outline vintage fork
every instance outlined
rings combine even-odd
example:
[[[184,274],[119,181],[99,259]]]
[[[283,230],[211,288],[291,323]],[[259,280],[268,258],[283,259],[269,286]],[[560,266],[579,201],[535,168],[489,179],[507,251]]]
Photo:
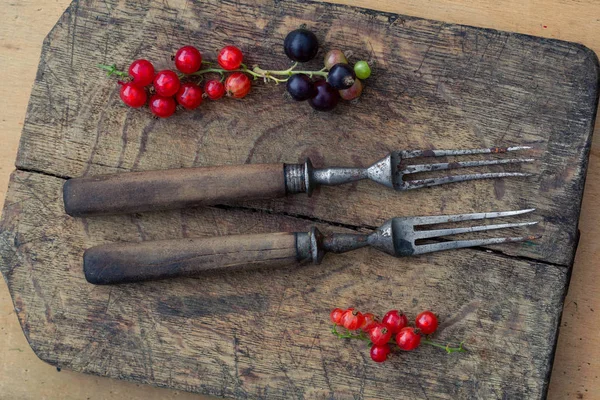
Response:
[[[370,246],[396,257],[417,255],[446,250],[538,239],[532,235],[447,241],[419,245],[416,240],[437,238],[452,235],[534,225],[534,221],[426,230],[416,229],[428,225],[514,216],[532,212],[534,208],[514,211],[436,216],[399,217],[388,220],[372,233],[335,233],[323,236],[315,226],[308,232],[237,235],[205,238],[150,241],[135,243],[116,243],[97,246],[89,249],[84,254],[84,270],[87,281],[94,284],[108,284],[134,282],[197,275],[208,270],[229,270],[279,266],[308,261],[319,264],[326,252],[343,253],[363,247]]]
[[[318,185],[339,185],[365,179],[369,179],[396,190],[402,191],[456,182],[483,179],[528,176],[532,174],[517,172],[497,172],[479,173],[410,180],[408,176],[415,173],[497,165],[531,162],[532,158],[512,159],[497,159],[473,161],[409,164],[409,159],[503,153],[529,149],[528,145],[515,147],[451,150],[406,150],[394,151],[367,168],[352,168],[336,167],[316,169],[308,158],[304,164],[255,164],[177,169],[157,171],[133,172],[109,175],[74,178],[66,181],[63,190],[65,210],[71,216],[85,216],[126,213],[182,208],[203,205],[219,204],[225,202],[282,197],[286,195],[306,192],[309,196]]]

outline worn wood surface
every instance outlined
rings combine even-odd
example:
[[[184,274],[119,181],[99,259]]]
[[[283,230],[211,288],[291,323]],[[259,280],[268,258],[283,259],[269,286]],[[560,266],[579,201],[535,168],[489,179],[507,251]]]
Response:
[[[393,150],[405,148],[449,148],[525,144],[535,146],[540,161],[532,167],[536,174],[533,178],[446,186],[399,194],[368,182],[318,190],[311,198],[296,196],[247,206],[312,217],[355,226],[375,227],[391,216],[433,213],[537,207],[544,222],[537,233],[545,235],[538,246],[522,246],[512,253],[562,265],[572,263],[579,207],[571,207],[581,196],[596,102],[597,60],[593,52],[574,44],[324,4],[297,2],[259,3],[225,2],[200,2],[179,9],[156,3],[95,2],[74,3],[46,40],[19,151],[16,167],[66,177],[127,171],[244,163],[302,162],[309,155],[316,165],[368,166]],[[281,43],[286,33],[302,22],[309,22],[324,44],[324,49],[340,47],[375,63],[375,73],[359,104],[344,104],[331,113],[316,113],[308,105],[285,100],[283,88],[257,83],[246,101],[206,102],[197,112],[181,113],[175,119],[154,120],[147,111],[131,110],[120,103],[117,85],[94,65],[100,61],[125,65],[140,55],[156,61],[160,68],[170,65],[170,55],[179,43],[195,42],[210,60],[221,44],[236,42],[248,56],[246,62],[279,69],[288,67]],[[319,70],[319,60],[308,64]],[[156,29],[156,20],[160,20],[163,29]]]
[[[123,63],[131,59],[133,42],[145,56],[167,60],[169,52],[183,41],[195,40],[202,18],[192,19],[185,16],[212,12],[210,7],[201,11],[192,6],[155,9],[121,12],[120,5],[78,2],[48,38],[26,123],[18,167],[65,177],[125,170],[214,164],[223,162],[296,161],[307,155],[320,155],[323,164],[370,163],[387,151],[400,147],[444,147],[494,145],[501,138],[509,143],[534,143],[544,160],[537,166],[543,173],[532,182],[508,181],[495,185],[481,183],[448,189],[414,192],[419,197],[399,197],[373,185],[362,184],[340,191],[321,192],[316,202],[305,199],[245,205],[346,223],[358,229],[393,215],[440,212],[440,206],[446,212],[529,205],[532,198],[544,218],[543,232],[547,241],[535,248],[511,247],[503,252],[568,266],[572,259],[578,206],[572,214],[559,207],[579,202],[595,96],[595,58],[580,47],[521,36],[417,20],[376,15],[323,5],[279,3],[274,22],[261,26],[260,17],[247,33],[234,39],[262,63],[284,58],[281,51],[271,54],[251,40],[257,35],[282,38],[290,27],[323,14],[316,30],[330,43],[353,43],[355,54],[373,45],[370,55],[378,61],[377,74],[361,102],[325,116],[269,95],[275,89],[256,85],[254,103],[211,104],[199,113],[178,116],[176,120],[155,122],[146,115],[119,108],[115,89],[91,68],[100,43],[108,43],[108,59]],[[166,27],[149,49],[142,48],[143,37],[127,37],[130,22],[136,18],[149,22],[158,17]],[[84,77],[98,75],[93,84],[76,81],[76,75],[51,73],[68,58]],[[369,41],[357,44],[342,36],[350,28],[369,31]],[[212,49],[226,40],[225,35],[201,36]],[[401,54],[385,52],[386,40],[397,40],[403,49]],[[236,117],[262,112],[268,125],[261,128],[258,120]],[[107,375],[152,380],[145,374],[114,372]],[[539,385],[529,393],[534,397],[543,391],[544,374],[532,379]],[[108,35],[101,25],[108,19],[118,27]],[[226,217],[216,217],[211,229],[222,228]],[[547,309],[548,317],[557,317],[560,307]],[[74,88],[91,94],[85,100],[73,92]],[[445,264],[451,265],[450,256],[434,256]],[[174,29],[182,20],[191,21],[183,30]],[[280,230],[283,218],[275,218],[279,227],[269,226],[268,230]],[[282,119],[288,116],[302,122],[292,125]],[[372,104],[386,105],[388,111],[374,110]],[[108,42],[122,35],[119,48]],[[498,385],[506,384],[514,377],[501,377]],[[451,296],[447,287],[434,295]],[[199,145],[190,155],[189,140]],[[85,33],[85,44],[73,43]],[[562,267],[543,265],[550,270],[562,271]],[[261,7],[259,13],[267,15],[270,7]],[[485,396],[487,388],[472,388]],[[156,225],[153,229],[181,229]],[[426,393],[431,395],[437,389],[428,386]],[[522,337],[522,345],[529,346],[528,338]],[[551,339],[555,327],[546,329]],[[334,13],[342,18],[331,23]],[[469,395],[467,386],[458,389]],[[308,6],[319,10],[307,13]],[[170,385],[156,379],[155,384]],[[228,24],[227,29],[240,30]]]
[[[283,197],[286,193],[284,174],[284,164],[260,164],[176,169],[81,177],[66,181],[64,188],[65,211],[71,216],[88,216],[184,208],[209,204],[220,204],[230,199],[244,200]]]
[[[84,252],[84,272],[88,282],[97,284],[128,283],[188,276],[200,278],[207,273],[216,270],[231,272],[238,270],[248,271],[254,269],[293,265],[302,261],[297,250],[296,235],[291,232],[263,233],[252,235],[213,236],[208,238],[190,238],[135,242],[113,243],[92,247]]]
[[[478,250],[456,251],[452,257],[429,256],[398,260],[368,248],[325,258],[323,264],[164,281],[114,286],[92,286],[84,279],[80,258],[85,247],[108,242],[267,232],[279,229],[306,231],[313,221],[259,212],[210,208],[78,220],[65,215],[60,202],[62,179],[35,173],[17,171],[13,176],[7,200],[2,235],[2,269],[9,282],[21,324],[34,351],[47,362],[70,369],[214,395],[241,398],[449,398],[497,397],[540,398],[546,387],[569,269]],[[391,307],[400,307],[413,317],[424,308],[435,309],[442,321],[438,339],[445,341],[463,339],[470,352],[448,356],[440,349],[422,348],[418,352],[399,354],[382,366],[369,362],[366,344],[341,341],[329,333],[328,311],[338,305],[351,305],[381,313]],[[333,231],[331,226],[318,225],[321,230]]]

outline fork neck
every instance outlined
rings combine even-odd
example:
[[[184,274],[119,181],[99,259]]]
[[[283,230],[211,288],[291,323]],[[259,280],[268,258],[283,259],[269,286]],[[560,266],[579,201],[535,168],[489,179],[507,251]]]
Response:
[[[358,233],[354,234],[335,233],[324,236],[315,226],[307,233],[297,233],[296,240],[297,253],[299,259],[310,259],[315,264],[319,264],[326,252],[337,253],[343,253],[364,247],[369,246],[368,238],[370,234],[362,234]]]
[[[393,187],[392,180],[391,163],[391,154],[383,159],[366,168],[340,167],[334,167],[318,169],[314,168],[309,158],[307,158],[304,164],[285,164],[284,171],[286,186],[286,192],[291,194],[305,192],[310,196],[315,188],[319,185],[334,186],[354,182],[365,179],[369,179],[389,187]]]

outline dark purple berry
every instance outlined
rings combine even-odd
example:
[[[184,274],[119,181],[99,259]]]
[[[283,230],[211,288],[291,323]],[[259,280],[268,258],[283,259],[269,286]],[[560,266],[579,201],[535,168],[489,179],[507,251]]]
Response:
[[[316,95],[316,91],[313,85],[313,83],[307,75],[299,74],[293,74],[289,79],[286,86],[287,90],[293,99],[300,101],[308,100]]]
[[[313,85],[316,91],[316,95],[309,100],[309,104],[316,110],[321,111],[329,111],[336,107],[339,100],[339,92],[334,88],[330,84],[323,80],[315,81]]]
[[[342,63],[338,63],[331,68],[328,75],[328,82],[335,88],[341,90],[350,88],[354,84],[356,77],[354,70],[350,65]]]
[[[305,62],[309,61],[315,57],[318,51],[319,45],[317,37],[311,31],[304,29],[296,29],[287,35],[284,41],[284,50],[286,55],[292,60],[300,62]]]

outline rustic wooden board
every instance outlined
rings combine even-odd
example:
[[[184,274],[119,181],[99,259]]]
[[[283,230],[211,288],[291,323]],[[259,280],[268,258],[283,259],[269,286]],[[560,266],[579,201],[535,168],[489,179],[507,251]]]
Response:
[[[327,256],[322,265],[298,267],[148,283],[116,286],[92,286],[86,282],[81,269],[81,255],[88,246],[110,242],[308,229],[312,221],[260,212],[211,208],[78,220],[65,215],[60,202],[62,179],[35,173],[18,171],[13,174],[0,237],[2,245],[2,270],[10,286],[19,319],[32,348],[43,360],[64,368],[210,394],[238,398],[449,398],[540,398],[546,389],[568,275],[567,268],[476,250],[455,251],[454,257],[430,256],[398,260],[368,248],[351,254]],[[430,348],[398,355],[381,366],[370,362],[366,344],[341,341],[329,333],[328,311],[336,306],[351,304],[381,313],[397,305],[413,316],[424,308],[432,308],[442,317],[439,340],[465,339],[470,352],[448,356],[442,350]],[[333,231],[332,227],[319,225],[320,230]]]
[[[557,329],[577,239],[577,222],[597,101],[597,60],[592,51],[574,44],[327,4],[285,1],[209,1],[198,3],[171,0],[167,2],[75,1],[46,39],[23,131],[17,166],[13,178],[2,218],[1,269],[7,281],[23,328],[36,353],[44,360],[71,369],[198,392],[244,398],[397,398],[401,395],[419,398],[544,397]],[[398,194],[367,182],[317,191],[310,199],[304,196],[221,207],[130,216],[74,219],[63,214],[60,187],[64,178],[111,172],[222,164],[301,161],[309,155],[316,165],[367,165],[394,149],[477,147],[513,144],[533,144],[538,161],[526,169],[537,173],[531,179],[471,183]],[[106,288],[92,287],[84,281],[80,258],[85,248],[110,241],[163,239],[221,234],[305,230],[316,220],[323,231],[366,230],[392,216],[510,209],[536,206],[542,237],[538,244],[494,247],[495,252],[467,250],[399,260],[365,249],[349,255],[325,258],[324,265],[251,273]],[[328,48],[340,48],[376,62],[375,72],[358,104],[344,104],[331,113],[319,113],[284,98],[282,88],[257,83],[244,101],[207,102],[196,112],[183,112],[167,120],[155,120],[145,111],[127,109],[119,103],[117,86],[93,66],[99,62],[126,65],[135,57],[146,57],[167,68],[171,53],[183,43],[196,44],[209,60],[223,44],[236,43],[248,55],[248,64],[287,67],[281,44],[286,32],[306,22]],[[413,314],[425,307],[438,311],[444,321],[440,339],[465,338],[472,352],[448,357],[431,349],[399,356],[385,365],[372,365],[364,345],[339,342],[327,333],[328,309],[351,304],[381,312],[396,305]]]

